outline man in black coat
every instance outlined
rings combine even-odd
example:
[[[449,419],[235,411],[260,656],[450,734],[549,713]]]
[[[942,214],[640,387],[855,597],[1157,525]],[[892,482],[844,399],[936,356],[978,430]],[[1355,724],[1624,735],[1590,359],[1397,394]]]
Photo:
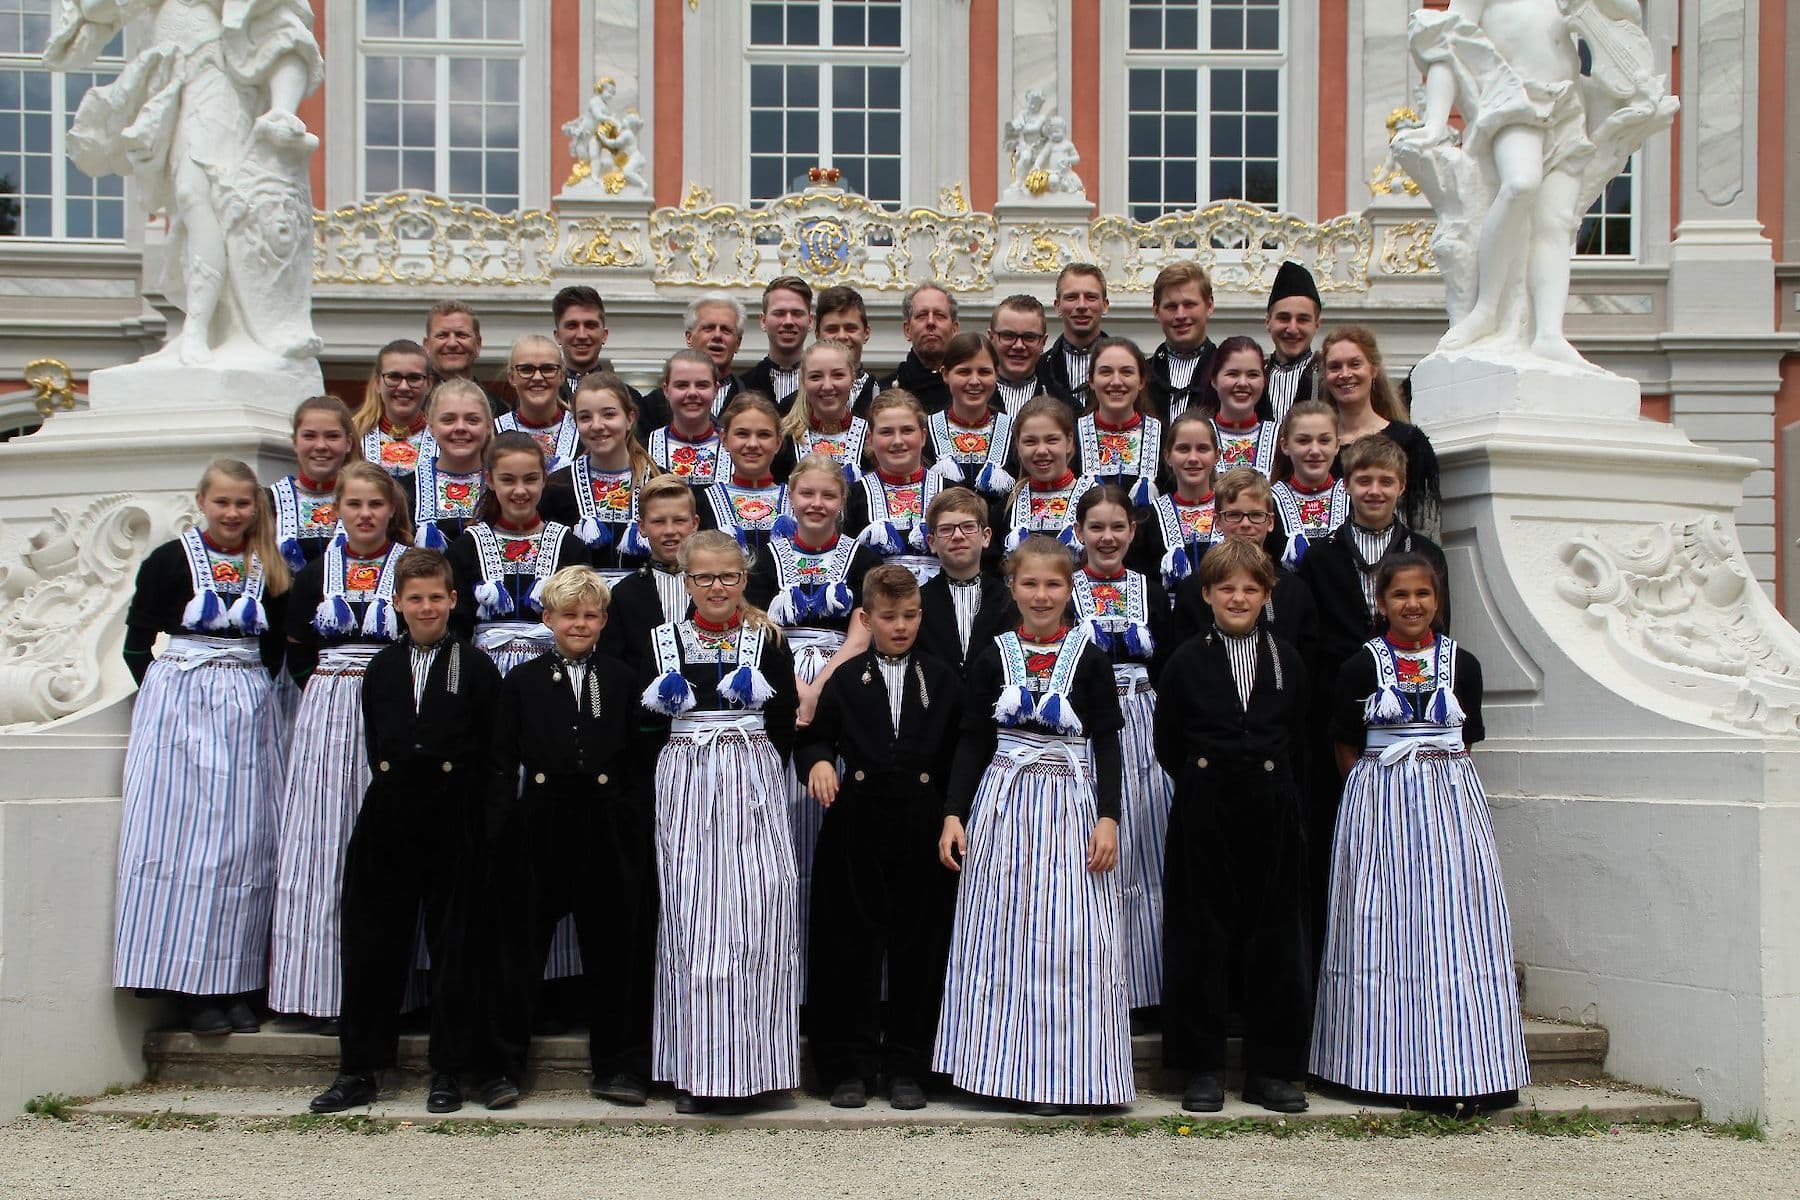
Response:
[[[902,330],[911,348],[894,373],[881,382],[881,388],[900,387],[912,393],[929,415],[948,409],[951,402],[950,391],[940,375],[945,346],[958,332],[958,304],[945,285],[931,282],[914,286],[903,297],[901,306]]]
[[[1155,413],[1165,424],[1190,407],[1217,409],[1217,401],[1207,380],[1215,344],[1206,331],[1215,304],[1212,283],[1204,268],[1194,261],[1181,261],[1161,269],[1153,283],[1153,312],[1164,338],[1149,360],[1149,393]]]
[[[1038,373],[1043,390],[1066,402],[1077,415],[1085,410],[1089,401],[1088,382],[1095,343],[1106,336],[1100,324],[1110,307],[1104,273],[1092,263],[1079,262],[1066,265],[1057,276],[1055,305],[1062,323],[1062,333],[1041,357]]]

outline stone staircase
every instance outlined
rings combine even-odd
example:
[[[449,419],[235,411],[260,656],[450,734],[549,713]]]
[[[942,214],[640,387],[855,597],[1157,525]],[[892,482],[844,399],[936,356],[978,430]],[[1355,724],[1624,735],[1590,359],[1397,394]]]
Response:
[[[337,1065],[336,1039],[311,1034],[271,1032],[203,1040],[183,1031],[154,1031],[146,1036],[144,1048],[148,1082],[144,1087],[87,1103],[86,1112],[136,1119],[158,1114],[248,1119],[287,1118],[304,1112],[307,1098],[331,1079]],[[1608,1034],[1601,1028],[1527,1019],[1526,1036],[1533,1080],[1518,1108],[1494,1116],[1501,1123],[1526,1112],[1551,1117],[1586,1112],[1593,1118],[1620,1122],[1693,1120],[1701,1116],[1698,1103],[1635,1089],[1605,1077]],[[511,1111],[489,1114],[472,1101],[455,1119],[496,1119],[533,1125],[713,1124],[720,1117],[676,1117],[666,1089],[659,1089],[647,1108],[626,1110],[587,1097],[585,1036],[572,1034],[535,1039],[524,1103]],[[1032,1121],[1008,1107],[965,1097],[936,1101],[919,1113],[894,1113],[880,1098],[854,1113],[832,1109],[816,1096],[797,1092],[792,1098],[733,1122],[755,1127],[802,1128],[896,1124],[1009,1125]],[[419,1122],[440,1120],[423,1112],[426,1036],[414,1032],[401,1038],[399,1067],[385,1076],[383,1098],[367,1115]],[[1151,1120],[1175,1113],[1180,1083],[1160,1067],[1160,1035],[1146,1034],[1133,1038],[1140,1098],[1123,1116]],[[1319,1120],[1385,1111],[1344,1098],[1316,1093],[1308,1119]],[[1244,1106],[1233,1097],[1215,1120],[1278,1119],[1261,1109]]]

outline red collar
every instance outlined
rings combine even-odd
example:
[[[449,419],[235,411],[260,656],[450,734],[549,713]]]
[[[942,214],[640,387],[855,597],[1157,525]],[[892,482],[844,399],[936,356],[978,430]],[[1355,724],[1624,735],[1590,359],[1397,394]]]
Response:
[[[1416,652],[1429,648],[1435,644],[1436,636],[1434,632],[1428,631],[1425,637],[1415,642],[1398,639],[1392,633],[1384,634],[1385,639],[1393,649],[1405,652]]]
[[[1214,493],[1209,491],[1206,495],[1195,501],[1189,502],[1182,499],[1177,491],[1172,497],[1172,502],[1175,506],[1183,508],[1194,508],[1210,506],[1214,504]]]
[[[1324,483],[1316,488],[1309,488],[1300,483],[1296,477],[1291,477],[1288,482],[1291,490],[1303,495],[1316,495],[1328,492],[1336,485],[1336,479],[1328,474]]]
[[[202,531],[201,536],[204,544],[210,549],[220,554],[233,555],[245,553],[247,548],[247,540],[236,547],[229,548],[222,545],[215,540],[208,531]]]
[[[325,482],[312,480],[303,473],[296,471],[295,478],[297,486],[302,490],[314,494],[326,494],[335,492],[336,479]]]
[[[765,490],[773,486],[774,482],[772,475],[762,477],[759,481],[752,481],[746,479],[734,470],[731,475],[731,480],[734,486],[745,489],[754,490]]]
[[[840,422],[830,423],[815,419],[809,422],[809,430],[815,434],[829,435],[846,433],[850,428],[852,421],[852,414],[846,411]]]
[[[1239,425],[1228,422],[1222,415],[1215,416],[1215,423],[1218,428],[1240,434],[1255,431],[1260,427],[1261,422],[1253,416],[1247,424]]]
[[[368,554],[360,554],[353,551],[347,541],[344,547],[346,556],[360,561],[372,561],[385,560],[393,545],[392,540],[385,540],[379,548]]]
[[[549,423],[541,425],[534,424],[526,420],[521,411],[515,413],[516,422],[522,431],[529,430],[544,431],[559,429],[565,417],[560,413]]]
[[[923,482],[925,475],[925,470],[921,467],[903,477],[898,477],[878,468],[876,474],[884,484],[891,486],[901,486]]]
[[[1094,417],[1094,422],[1097,429],[1115,433],[1130,431],[1141,426],[1143,419],[1142,414],[1134,411],[1128,420],[1122,423],[1116,424],[1111,423],[1102,418],[1096,410]]]
[[[1075,477],[1073,470],[1068,468],[1057,480],[1047,483],[1040,483],[1034,479],[1029,481],[1029,487],[1036,491],[1052,491],[1066,488],[1073,484]]]
[[[834,533],[827,543],[821,546],[811,546],[802,541],[797,533],[790,539],[795,549],[805,554],[823,554],[828,553],[836,547],[841,539],[841,535]]]
[[[528,526],[514,524],[501,517],[496,517],[490,524],[493,529],[510,533],[525,534],[536,532],[542,528],[543,523],[541,519]]]
[[[1096,582],[1114,582],[1126,579],[1127,570],[1122,566],[1116,574],[1110,575],[1100,575],[1092,567],[1084,566],[1083,573]]]
[[[740,626],[742,622],[742,609],[734,611],[728,620],[722,624],[717,624],[709,621],[696,611],[691,619],[696,627],[704,632],[716,634],[727,632]]]
[[[391,437],[410,439],[423,431],[428,423],[426,416],[422,410],[411,425],[403,430],[397,427],[384,416],[379,423],[380,431]]]
[[[699,445],[719,440],[720,433],[716,425],[709,422],[704,431],[698,438],[691,439],[681,431],[678,425],[672,421],[667,428],[669,436],[687,445]]]
[[[991,406],[984,410],[983,417],[978,422],[972,423],[962,421],[955,414],[954,406],[946,411],[946,421],[962,428],[974,430],[986,430],[992,423],[994,414]]]
[[[1016,634],[1020,640],[1039,645],[1048,645],[1062,642],[1070,632],[1070,627],[1066,625],[1059,625],[1048,638],[1040,638],[1027,633],[1024,626],[1020,624],[1016,629]]]

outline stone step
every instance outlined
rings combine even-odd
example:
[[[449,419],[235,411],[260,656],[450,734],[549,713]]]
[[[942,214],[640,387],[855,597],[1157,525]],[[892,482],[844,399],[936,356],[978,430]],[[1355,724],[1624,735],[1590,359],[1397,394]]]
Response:
[[[337,1039],[314,1034],[272,1032],[200,1038],[179,1029],[147,1033],[143,1047],[148,1079],[162,1083],[225,1084],[249,1087],[299,1087],[328,1082],[339,1064]],[[1609,1036],[1603,1028],[1527,1019],[1525,1030],[1532,1082],[1542,1084],[1602,1078]],[[587,1048],[584,1034],[534,1038],[526,1083],[542,1090],[570,1090],[586,1088]],[[1133,1045],[1139,1088],[1145,1090],[1172,1090],[1174,1081],[1162,1079],[1160,1034],[1134,1036]],[[422,1080],[427,1070],[425,1034],[413,1033],[401,1036],[397,1071],[388,1073],[394,1082]],[[1229,1047],[1234,1064],[1238,1049],[1235,1038]]]
[[[516,1108],[489,1113],[472,1099],[460,1113],[444,1117],[425,1113],[423,1087],[411,1079],[385,1089],[377,1104],[343,1117],[370,1118],[420,1126],[443,1121],[494,1123],[510,1127],[583,1127],[631,1129],[649,1127],[801,1129],[908,1127],[1031,1127],[1067,1123],[1071,1118],[1028,1117],[1004,1105],[966,1096],[934,1097],[926,1109],[899,1113],[877,1098],[862,1110],[835,1109],[816,1096],[798,1092],[744,1116],[676,1115],[667,1088],[659,1088],[644,1108],[626,1108],[590,1098],[584,1091],[530,1091]],[[146,1129],[206,1126],[215,1121],[273,1124],[275,1128],[310,1129],[323,1119],[306,1117],[307,1103],[323,1081],[304,1087],[150,1084],[121,1094],[99,1097],[78,1107],[81,1112],[130,1121]],[[1509,1124],[1522,1119],[1569,1117],[1616,1124],[1696,1121],[1701,1116],[1700,1104],[1607,1082],[1534,1084],[1522,1091],[1519,1106],[1489,1115],[1494,1124]],[[1242,1103],[1232,1091],[1220,1114],[1181,1114],[1176,1096],[1141,1092],[1137,1102],[1106,1113],[1105,1119],[1180,1124],[1255,1121],[1297,1123],[1400,1116],[1400,1111],[1322,1093],[1311,1094],[1309,1112],[1285,1117]]]

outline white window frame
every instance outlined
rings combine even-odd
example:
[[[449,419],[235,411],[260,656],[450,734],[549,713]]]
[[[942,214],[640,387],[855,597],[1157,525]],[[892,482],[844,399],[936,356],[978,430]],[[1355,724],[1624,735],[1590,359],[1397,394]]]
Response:
[[[1275,69],[1279,71],[1278,132],[1278,190],[1273,210],[1315,219],[1317,211],[1317,121],[1310,116],[1318,112],[1318,0],[1281,0],[1282,51],[1141,51],[1129,47],[1129,0],[1101,0],[1101,161],[1098,177],[1100,212],[1129,216],[1129,71],[1134,67],[1198,69],[1200,105],[1210,105],[1209,67]],[[1215,199],[1203,194],[1210,188],[1210,112],[1202,106],[1196,129],[1198,207],[1204,207]],[[1208,39],[1205,5],[1198,12]]]
[[[74,115],[67,98],[66,73],[44,67],[41,53],[0,53],[0,69],[15,70],[47,76],[50,81],[51,157],[52,167],[51,190],[52,215],[51,232],[47,235],[19,234],[0,238],[0,244],[55,241],[108,246],[125,244],[131,231],[133,199],[128,186],[124,186],[118,199],[121,209],[121,234],[117,238],[93,236],[75,239],[68,234],[70,198],[66,183],[66,168],[69,164],[66,140],[69,125]],[[126,66],[127,56],[97,58],[93,64],[75,73],[116,76]],[[18,180],[21,224],[23,221],[24,181]]]
[[[683,7],[683,187],[690,180],[710,189],[720,201],[749,205],[748,103],[749,0],[709,0],[696,12]],[[970,7],[966,0],[904,0],[905,41],[913,30],[930,30],[932,51],[922,53],[910,42],[903,61],[902,209],[936,206],[939,188],[967,180],[969,169],[969,98],[966,48]],[[743,114],[739,122],[719,117],[733,111]]]
[[[447,105],[449,98],[445,86],[449,56],[479,57],[492,43],[446,39],[429,43],[421,39],[366,38],[364,0],[324,0],[326,15],[325,59],[327,64],[325,151],[326,165],[325,196],[313,198],[317,207],[329,209],[367,199],[364,112],[365,54],[419,57],[424,46],[438,56],[438,105]],[[550,173],[552,127],[562,123],[550,112],[550,6],[540,0],[521,0],[519,210],[547,208],[553,188]],[[438,180],[448,183],[447,107],[438,117]],[[583,0],[583,22],[592,21],[587,2]],[[330,69],[333,63],[350,63],[348,71]]]
[[[749,194],[752,155],[750,89],[751,68],[761,65],[817,66],[820,102],[819,143],[818,167],[834,166],[830,102],[835,67],[897,67],[900,74],[899,116],[901,124],[899,156],[899,193],[892,203],[897,209],[906,207],[909,194],[909,134],[914,121],[911,108],[911,82],[913,6],[902,3],[899,8],[901,24],[900,47],[838,47],[832,44],[835,5],[829,0],[820,0],[819,42],[817,46],[753,46],[745,36],[742,71],[741,139],[745,202],[759,208],[767,201],[758,201]],[[753,0],[743,0],[747,27],[748,9]],[[860,188],[867,181],[856,181]]]
[[[1579,225],[1577,235],[1577,248],[1573,257],[1580,263],[1626,263],[1637,262],[1641,255],[1643,218],[1642,213],[1644,165],[1641,152],[1632,155],[1626,165],[1630,172],[1630,211],[1626,218],[1629,223],[1629,250],[1626,254],[1585,253],[1579,250]],[[1618,220],[1620,215],[1613,214],[1605,219]],[[1590,213],[1584,211],[1582,219],[1583,224]]]

